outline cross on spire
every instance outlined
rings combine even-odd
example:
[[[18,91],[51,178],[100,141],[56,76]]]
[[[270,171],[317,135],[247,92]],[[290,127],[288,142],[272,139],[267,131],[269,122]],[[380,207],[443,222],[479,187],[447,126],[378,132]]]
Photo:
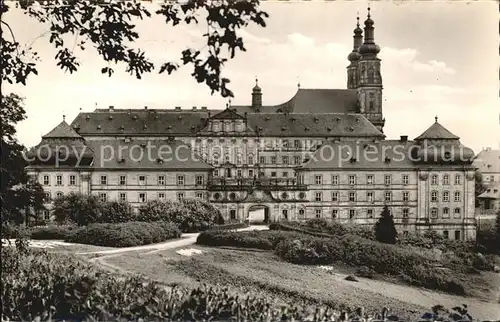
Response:
[[[63,121],[65,121],[65,116],[67,115],[63,114]]]
[[[357,21],[357,27],[359,27],[360,26],[359,19],[360,21],[359,12],[358,10],[356,19]]]
[[[438,116],[436,114],[435,119],[436,124],[438,121]]]
[[[258,76],[255,76],[255,81],[257,87],[258,85]]]
[[[367,17],[370,18],[371,17],[370,12],[371,9],[369,4],[367,10],[368,10],[368,14]]]

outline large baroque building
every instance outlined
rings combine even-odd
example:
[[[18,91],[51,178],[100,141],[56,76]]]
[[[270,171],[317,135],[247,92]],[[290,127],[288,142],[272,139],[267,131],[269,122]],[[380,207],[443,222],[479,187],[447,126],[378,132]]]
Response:
[[[375,42],[373,22],[369,13],[363,30],[356,24],[353,51],[348,56],[347,89],[298,89],[295,95],[283,104],[272,106],[263,105],[262,89],[256,84],[251,94],[251,105],[228,106],[220,110],[202,108],[182,109],[117,109],[113,107],[80,113],[70,125],[64,121],[42,138],[42,142],[34,150],[28,172],[41,183],[51,198],[72,192],[96,195],[103,200],[125,200],[136,206],[153,199],[201,198],[215,204],[228,220],[246,220],[253,209],[265,209],[265,218],[269,220],[299,220],[319,218],[373,225],[385,204],[390,208],[400,233],[434,230],[453,239],[475,239],[473,151],[461,145],[459,138],[438,123],[437,117],[423,133],[412,141],[406,135],[394,140],[387,140],[383,132],[385,121],[383,116],[381,62],[377,55],[380,50]]]

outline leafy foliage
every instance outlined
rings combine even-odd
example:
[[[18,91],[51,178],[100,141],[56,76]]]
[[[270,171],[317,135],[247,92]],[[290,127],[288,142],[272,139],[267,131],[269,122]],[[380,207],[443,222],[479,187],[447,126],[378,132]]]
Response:
[[[99,199],[93,195],[87,195],[76,193],[71,193],[55,199],[53,203],[53,212],[56,222],[61,224],[70,223],[74,223],[81,226],[98,222],[102,215],[102,208]]]
[[[28,222],[29,218],[44,210],[45,195],[40,184],[30,179],[25,170],[26,162],[23,156],[25,147],[19,144],[15,136],[16,132],[15,125],[26,118],[26,113],[23,104],[23,98],[15,94],[9,94],[1,97],[0,114],[0,126],[2,134],[0,156],[1,160],[0,165],[0,191],[1,213],[2,222],[13,222],[18,224]]]
[[[101,210],[101,215],[98,220],[102,223],[121,223],[131,221],[133,221],[135,216],[134,212],[130,204],[126,202],[122,201],[107,201],[100,204]]]
[[[30,229],[30,238],[37,240],[66,240],[70,238],[74,234],[75,234],[78,229],[79,228],[72,225],[50,225],[43,227],[34,227]]]
[[[199,200],[191,200],[187,199],[180,202],[168,200],[164,201],[160,200],[153,200],[149,201],[140,207],[138,213],[137,220],[151,222],[161,220],[175,223],[179,226],[182,232],[194,232],[203,231],[215,226],[217,224],[223,223],[220,212],[212,205],[205,201]]]
[[[392,244],[396,243],[397,236],[397,232],[395,227],[393,218],[387,205],[385,205],[381,214],[381,216],[378,220],[375,225],[375,236],[376,240],[383,243]]]
[[[67,241],[77,243],[101,246],[118,247],[126,247],[137,246],[161,242],[174,238],[178,238],[181,234],[177,226],[171,223],[157,221],[149,223],[145,222],[133,222],[110,224],[93,224],[79,229],[74,233],[67,237]]]
[[[139,1],[112,2],[96,0],[87,1],[69,0],[55,0],[45,3],[41,1],[25,0],[19,2],[17,7],[30,17],[49,27],[48,40],[57,50],[55,58],[59,67],[70,73],[76,72],[81,66],[81,62],[75,54],[75,49],[83,51],[88,46],[94,47],[99,55],[107,64],[100,69],[102,73],[111,76],[115,73],[111,63],[124,64],[126,72],[140,79],[144,73],[151,73],[156,67],[160,74],[166,72],[170,74],[182,65],[192,65],[193,69],[192,76],[200,83],[204,83],[214,92],[220,92],[223,97],[234,96],[227,86],[229,79],[222,77],[222,69],[225,62],[234,57],[237,51],[246,51],[242,38],[236,32],[250,23],[265,27],[268,14],[260,10],[258,0],[238,1],[212,1],[194,0],[180,3],[170,2],[163,4],[153,14],[148,10],[149,6]],[[180,24],[197,24],[206,21],[207,31],[204,35],[207,44],[202,48],[187,48],[182,51],[178,61],[163,62],[156,66],[142,50],[131,47],[140,37],[135,24],[140,20],[151,19],[154,15],[162,17],[167,25],[176,26]],[[36,63],[40,56],[28,45],[25,49],[15,38],[15,33],[10,26],[2,19],[2,52],[1,56],[2,80],[12,83],[25,83],[28,76],[37,74]],[[1,11],[4,15],[14,9],[2,2]],[[67,36],[73,36],[71,41],[67,41]],[[4,30],[7,26],[9,33]]]

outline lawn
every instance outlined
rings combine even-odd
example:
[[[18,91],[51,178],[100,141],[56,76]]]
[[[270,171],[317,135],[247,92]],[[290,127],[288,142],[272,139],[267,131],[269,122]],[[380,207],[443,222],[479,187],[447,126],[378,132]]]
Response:
[[[447,307],[451,307],[465,303],[469,305],[474,317],[483,319],[492,318],[497,311],[493,303],[484,303],[478,300],[434,292],[387,282],[358,278],[360,282],[351,282],[344,280],[346,275],[351,273],[353,269],[337,266],[330,272],[314,266],[295,265],[283,261],[270,252],[235,249],[202,247],[197,245],[193,248],[202,250],[204,254],[187,257],[176,254],[174,250],[166,250],[148,254],[140,253],[125,253],[118,256],[102,257],[99,262],[124,271],[140,273],[148,277],[168,284],[191,287],[201,284],[220,285],[245,294],[251,293],[263,295],[280,305],[285,302],[312,304],[323,303],[337,308],[350,307],[363,307],[368,311],[379,311],[383,307],[390,307],[396,313],[411,319],[415,318],[435,304],[441,304]]]

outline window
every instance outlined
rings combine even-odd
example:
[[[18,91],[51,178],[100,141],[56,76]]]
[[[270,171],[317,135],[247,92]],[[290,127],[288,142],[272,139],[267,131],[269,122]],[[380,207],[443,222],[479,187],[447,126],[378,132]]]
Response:
[[[356,183],[356,176],[354,175],[349,175],[349,185],[355,185]]]
[[[295,149],[299,149],[300,147],[300,141],[298,140],[294,140],[294,147]]]
[[[449,202],[450,198],[449,191],[443,191],[443,202]]]
[[[201,175],[197,175],[195,179],[196,185],[203,185],[204,183],[204,177]]]
[[[304,219],[305,215],[305,210],[303,209],[299,209],[299,219]]]
[[[237,155],[236,159],[236,163],[239,165],[242,164],[242,159],[241,155]]]
[[[317,219],[321,218],[322,214],[322,209],[315,209],[315,215]]]
[[[228,155],[225,156],[225,160],[226,164],[228,162],[230,162],[230,156]]]
[[[204,199],[203,192],[196,192],[195,197],[195,198],[200,199]]]
[[[266,159],[265,156],[260,156],[259,159],[259,163],[261,164],[265,164],[266,163]]]
[[[139,202],[141,203],[145,203],[146,201],[146,193],[139,193]]]
[[[252,165],[254,162],[253,156],[251,155],[249,155],[248,158],[248,164]]]
[[[461,183],[461,178],[460,174],[456,174],[455,176],[455,180],[454,181],[455,185],[460,185]]]
[[[368,185],[372,185],[373,183],[373,175],[367,175],[367,183]]]
[[[158,199],[163,200],[165,199],[165,193],[161,192],[159,192],[158,195]]]
[[[283,209],[282,211],[283,219],[288,220],[288,211],[287,209]]]
[[[454,239],[457,240],[461,240],[461,232],[459,230],[455,230],[454,235]]]
[[[249,177],[253,177],[254,175],[254,170],[250,169],[249,168],[248,173]]]
[[[337,209],[333,209],[332,212],[332,219],[336,219],[338,215],[338,211]]]
[[[403,232],[403,236],[406,237],[408,237],[409,233],[408,231],[404,230]]]
[[[409,193],[408,191],[404,191],[403,194],[403,200],[404,202],[408,202],[409,200]]]
[[[288,177],[288,172],[283,172],[282,175],[284,177]]]
[[[277,157],[275,156],[271,156],[271,164],[276,164],[277,162]]]
[[[56,178],[56,184],[57,186],[61,186],[63,184],[62,181],[62,175],[57,175]]]
[[[409,208],[403,208],[403,219],[407,219],[409,216]]]
[[[384,194],[384,199],[386,202],[390,202],[392,198],[392,192],[388,191],[387,190]]]
[[[349,209],[349,218],[352,219],[354,218],[356,214],[356,210],[354,209]]]
[[[367,217],[371,219],[373,218],[373,209],[368,209],[367,212]]]
[[[289,163],[289,157],[287,156],[283,156],[282,159],[282,164],[284,165],[288,165]]]
[[[449,232],[446,230],[444,230],[443,233],[443,237],[446,239],[450,238],[449,237]]]
[[[234,209],[230,210],[230,218],[231,220],[235,220],[236,218],[236,211],[237,210]]]
[[[159,177],[158,175],[158,185],[165,185],[165,177],[164,175],[160,175]]]
[[[283,140],[282,143],[282,147],[283,149],[287,149],[288,148],[288,144],[289,144],[288,140]]]
[[[387,185],[391,185],[391,180],[392,182],[391,177],[391,175],[385,175],[384,178],[384,184]]]
[[[450,214],[449,212],[449,208],[445,207],[444,209],[443,207],[442,216],[444,218],[449,218]]]
[[[320,175],[315,175],[315,184],[317,185],[321,185],[322,183],[322,176]]]
[[[373,202],[374,200],[374,193],[372,192],[367,192],[367,201],[369,202]]]
[[[332,192],[332,201],[336,201],[334,202],[338,201],[338,192]]]
[[[349,202],[355,202],[356,200],[356,193],[354,192],[349,192]]]
[[[408,185],[409,183],[409,176],[404,174],[403,176],[402,174],[402,181],[404,185]]]
[[[436,208],[431,208],[431,219],[432,217],[434,219],[438,217],[438,209]]]
[[[139,185],[145,185],[146,183],[146,177],[144,175],[140,175],[138,178],[139,182]]]
[[[322,192],[316,192],[315,195],[315,201],[322,201]]]
[[[177,196],[178,201],[182,201],[183,200],[185,195],[184,194],[183,192],[179,192],[178,191]]]
[[[277,176],[277,172],[276,171],[272,171],[271,173],[271,177],[276,177]]]
[[[50,202],[51,200],[51,196],[50,192],[45,192],[45,200],[46,202]]]
[[[76,176],[74,175],[70,175],[69,178],[69,185],[74,186],[76,185]]]
[[[106,202],[107,200],[107,193],[99,193],[99,198],[101,202]]]
[[[119,194],[119,201],[123,201],[123,202],[127,200],[126,193],[122,193],[124,192],[120,193]]]
[[[443,185],[449,185],[449,176],[448,174],[444,174],[443,177]]]
[[[294,156],[294,163],[295,165],[299,165],[301,162],[301,157],[299,156]]]
[[[184,185],[185,183],[185,177],[182,175],[178,175],[177,178],[177,185]]]
[[[218,169],[214,169],[214,176],[217,177],[219,176],[219,170]]]
[[[438,192],[436,191],[432,191],[431,194],[431,202],[437,202],[438,200]]]
[[[437,185],[438,183],[438,175],[435,175],[435,174],[431,176],[431,184],[433,185]]]
[[[236,173],[237,177],[242,177],[242,170],[241,169],[237,169],[237,175]]]
[[[62,198],[64,195],[62,192],[56,192],[56,198]]]
[[[126,177],[125,175],[121,175],[119,178],[119,184],[122,185],[126,185]]]
[[[45,220],[50,220],[50,212],[49,210],[45,210],[43,211],[44,219]]]
[[[460,202],[461,200],[461,195],[460,191],[456,191],[454,194],[454,201],[456,202]]]
[[[338,175],[332,175],[332,185],[338,185]]]
[[[107,176],[105,175],[101,175],[100,180],[100,184],[103,185],[107,185]]]
[[[490,182],[494,182],[495,180],[495,179],[494,175],[491,175],[490,178]]]
[[[43,185],[50,185],[50,176],[48,175],[44,175],[43,178]]]
[[[455,208],[454,211],[454,218],[460,218],[461,216],[461,209],[459,208]]]

